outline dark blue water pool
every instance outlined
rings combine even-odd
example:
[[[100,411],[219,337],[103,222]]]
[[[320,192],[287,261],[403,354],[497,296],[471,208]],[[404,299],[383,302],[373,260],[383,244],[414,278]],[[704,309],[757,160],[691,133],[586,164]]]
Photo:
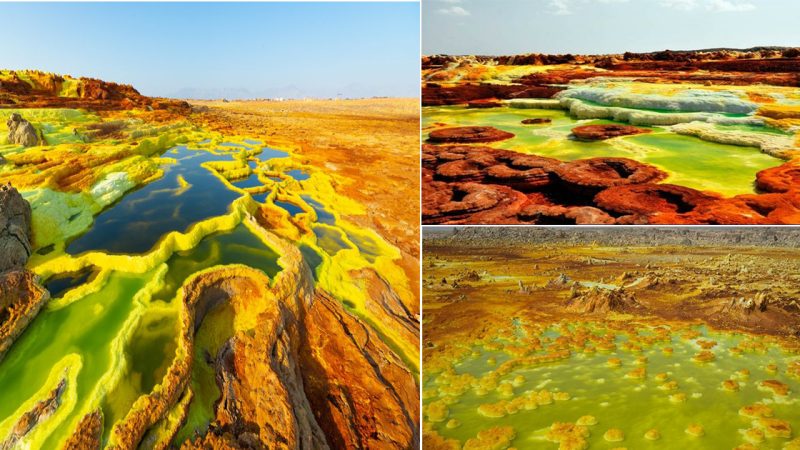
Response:
[[[146,253],[164,235],[172,231],[184,231],[195,222],[227,213],[229,204],[240,195],[230,190],[210,172],[201,166],[203,162],[225,160],[231,158],[199,150],[189,150],[184,146],[179,146],[163,155],[178,160],[178,164],[168,164],[163,167],[165,173],[163,177],[143,187],[124,196],[121,200],[98,215],[91,229],[68,244],[66,251],[72,255],[91,250],[98,250],[114,253]],[[192,186],[183,192],[178,182],[179,174]]]
[[[310,178],[310,175],[306,172],[302,170],[298,169],[293,169],[288,171],[285,173],[298,181],[302,181],[306,180]]]

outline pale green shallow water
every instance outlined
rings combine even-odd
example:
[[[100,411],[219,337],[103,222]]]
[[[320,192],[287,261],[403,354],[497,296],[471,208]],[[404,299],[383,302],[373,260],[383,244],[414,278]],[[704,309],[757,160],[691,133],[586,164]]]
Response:
[[[477,406],[505,399],[493,391],[484,396],[477,396],[472,389],[461,396],[458,402],[449,406],[449,419],[455,418],[462,422],[458,428],[447,429],[444,421],[433,425],[440,435],[464,441],[477,435],[478,431],[496,426],[513,426],[517,432],[512,445],[518,449],[539,448],[557,448],[558,444],[544,440],[545,432],[553,422],[574,422],[581,416],[594,415],[599,423],[590,427],[591,435],[588,440],[591,449],[608,449],[616,447],[635,449],[675,448],[688,449],[730,449],[745,442],[739,430],[752,427],[751,420],[738,414],[739,408],[756,402],[770,403],[777,418],[789,421],[796,437],[800,431],[800,409],[797,404],[800,382],[787,376],[785,372],[788,362],[799,358],[787,356],[779,348],[771,347],[765,354],[747,353],[742,356],[731,356],[727,350],[742,340],[741,336],[729,333],[710,332],[703,327],[698,327],[705,337],[719,342],[713,351],[717,357],[716,362],[701,364],[690,360],[700,349],[696,344],[673,335],[671,343],[659,343],[639,354],[618,350],[613,353],[575,354],[567,360],[525,368],[520,367],[500,379],[509,380],[520,374],[526,378],[524,385],[514,388],[515,396],[529,390],[566,391],[573,398],[499,418],[488,418],[477,413]],[[506,353],[474,347],[481,355],[467,360],[455,367],[457,374],[469,373],[477,377],[495,368],[511,358]],[[776,379],[790,385],[792,392],[785,403],[774,403],[772,394],[756,389],[757,382],[767,379]],[[750,380],[742,382],[739,393],[720,390],[720,383],[744,367],[751,370]],[[647,380],[625,379],[624,374],[637,367],[633,361],[640,356],[647,356]],[[655,373],[668,372],[671,379],[679,383],[679,391],[664,391],[657,388],[661,383],[654,379]],[[625,433],[625,441],[612,443],[604,441],[603,435],[608,428],[621,428]],[[697,439],[685,433],[685,428],[694,422],[705,427],[705,436]],[[788,439],[767,438],[758,448],[779,450]],[[644,432],[656,427],[663,437],[657,441],[643,439]],[[686,403],[670,403],[668,395],[677,392],[687,393]],[[608,368],[606,362],[611,356],[623,360],[621,369]],[[779,366],[779,374],[769,374],[763,368],[772,362]],[[672,356],[665,356],[661,350],[665,345],[675,348]],[[552,329],[545,334],[556,338],[559,333]],[[496,365],[487,364],[488,357],[496,357]],[[425,389],[436,387],[434,376]],[[618,334],[617,344],[627,339]],[[437,398],[425,400],[426,405]]]
[[[677,184],[700,190],[714,191],[728,196],[755,192],[754,180],[757,171],[780,165],[783,161],[765,154],[756,148],[720,144],[704,141],[695,137],[678,135],[657,127],[651,127],[651,134],[624,137],[607,141],[585,142],[569,139],[571,129],[579,125],[613,123],[606,120],[575,120],[562,110],[519,109],[506,107],[483,109],[471,109],[463,107],[423,107],[423,128],[438,123],[444,123],[450,126],[492,126],[515,134],[515,138],[490,144],[494,147],[545,156],[567,161],[592,157],[625,157],[657,166],[671,175],[662,182]],[[521,120],[535,117],[551,118],[552,123],[543,125],[522,125]]]

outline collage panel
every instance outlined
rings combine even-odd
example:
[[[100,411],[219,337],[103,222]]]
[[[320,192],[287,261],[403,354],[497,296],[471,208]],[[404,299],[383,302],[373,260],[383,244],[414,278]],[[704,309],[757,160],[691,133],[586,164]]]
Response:
[[[9,44],[0,53],[0,450],[264,449],[418,449],[420,445],[419,403],[419,2],[277,2],[108,2],[0,3],[0,39]]]
[[[792,227],[423,227],[423,449],[584,449],[588,448],[789,449],[798,447],[800,375],[800,243],[800,229]]]
[[[706,1],[611,1],[423,0],[422,43],[423,224],[580,224],[800,224],[799,170],[800,140],[800,42],[784,13],[799,14],[797,2]]]

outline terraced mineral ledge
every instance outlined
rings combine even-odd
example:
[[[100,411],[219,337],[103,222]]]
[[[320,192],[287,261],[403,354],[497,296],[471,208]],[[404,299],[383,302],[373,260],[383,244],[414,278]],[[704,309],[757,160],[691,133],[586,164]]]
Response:
[[[599,55],[431,56],[422,59],[423,133],[423,222],[431,224],[493,224],[508,223],[561,224],[800,224],[800,87],[800,49],[757,48],[739,51],[660,52],[643,54]],[[640,173],[658,173],[649,178]]]
[[[423,447],[427,449],[585,449],[590,448],[799,449],[800,329],[798,231],[789,229],[639,229],[477,228],[448,232],[425,230],[423,270]]]
[[[207,102],[199,104],[143,97],[130,86],[44,73],[1,71],[0,76],[0,115],[4,116],[0,154],[0,448],[415,448],[419,440],[418,350],[418,218],[415,207],[394,201],[397,195],[416,197],[418,130],[417,101],[388,99],[332,102]]]

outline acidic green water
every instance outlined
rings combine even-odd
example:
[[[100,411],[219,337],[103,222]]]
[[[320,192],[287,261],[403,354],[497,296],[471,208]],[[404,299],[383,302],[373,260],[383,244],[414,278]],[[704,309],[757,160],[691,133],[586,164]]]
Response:
[[[681,185],[701,190],[718,192],[727,196],[755,192],[754,180],[757,171],[780,165],[783,161],[760,152],[758,148],[719,144],[705,141],[695,137],[679,135],[657,127],[651,127],[652,133],[595,142],[583,142],[568,138],[572,128],[580,125],[616,123],[608,120],[575,120],[562,110],[517,109],[505,107],[486,109],[471,109],[463,107],[424,107],[423,112],[423,128],[438,123],[444,123],[450,126],[492,126],[515,134],[515,138],[490,144],[494,147],[550,157],[567,161],[592,157],[625,157],[657,166],[668,173],[669,177],[663,182]],[[551,124],[535,125],[521,125],[523,119],[537,117],[552,119]]]
[[[440,435],[464,442],[482,430],[497,426],[512,426],[517,433],[512,445],[517,448],[558,448],[558,444],[545,440],[546,432],[554,422],[573,422],[585,415],[594,416],[599,423],[590,427],[589,448],[606,449],[616,447],[634,448],[731,449],[745,442],[741,431],[753,427],[753,420],[738,414],[740,407],[760,402],[772,408],[775,418],[788,421],[797,434],[800,430],[800,409],[797,405],[800,393],[800,380],[786,375],[787,364],[800,358],[789,355],[774,344],[735,357],[729,349],[761,339],[733,333],[712,332],[702,327],[693,327],[702,334],[698,338],[716,341],[718,345],[710,350],[717,356],[714,362],[698,363],[691,360],[701,349],[696,340],[683,337],[678,333],[671,334],[668,342],[659,342],[638,352],[625,350],[624,343],[630,339],[622,333],[616,336],[617,350],[587,354],[574,351],[568,359],[544,364],[520,366],[499,378],[499,385],[520,376],[525,380],[512,389],[515,397],[529,391],[567,392],[572,398],[497,418],[486,417],[477,412],[479,405],[511,399],[493,390],[482,396],[470,389],[449,406],[449,415],[444,421],[431,424]],[[474,355],[454,365],[456,374],[471,374],[478,379],[513,357],[501,350],[489,350],[482,346],[473,346]],[[783,399],[758,388],[758,382],[770,379],[789,384],[792,392]],[[540,334],[546,347],[535,354],[544,354],[561,333],[554,327]],[[609,428],[620,428],[625,434],[625,441],[613,443],[606,442],[602,436]],[[765,440],[758,448],[779,450],[788,439],[773,437]],[[668,373],[668,380],[678,382],[677,390],[668,391],[658,388],[665,382],[654,379],[658,373]],[[690,423],[704,426],[705,437],[692,437],[684,431]],[[721,390],[721,383],[728,378],[739,379],[739,392]],[[627,379],[625,374],[638,367],[646,367],[646,379]],[[432,376],[423,387],[427,394],[440,388],[437,376]],[[645,432],[654,428],[661,432],[661,440],[649,441],[643,437]],[[686,393],[686,402],[671,402],[670,394]],[[611,357],[622,360],[621,368],[610,368],[606,363]],[[426,394],[425,407],[445,396]],[[462,423],[452,430],[444,425],[452,418]],[[750,369],[750,378],[737,377],[736,371]],[[593,325],[593,333],[600,335],[610,331]],[[766,371],[767,364],[777,364],[777,374]],[[664,347],[672,347],[675,353],[668,355],[662,351]],[[642,336],[650,332],[647,326],[637,332]],[[647,362],[641,366],[635,361],[646,356]]]

